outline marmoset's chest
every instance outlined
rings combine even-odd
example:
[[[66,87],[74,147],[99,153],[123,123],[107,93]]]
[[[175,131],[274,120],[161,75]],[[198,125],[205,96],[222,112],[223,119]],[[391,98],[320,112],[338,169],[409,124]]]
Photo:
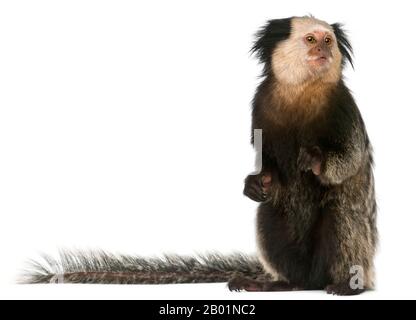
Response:
[[[293,179],[298,173],[298,161],[299,151],[301,147],[307,148],[317,146],[322,146],[327,140],[331,138],[331,125],[327,115],[322,112],[313,117],[305,117],[298,113],[289,113],[286,109],[279,112],[274,115],[279,118],[278,122],[274,117],[265,117],[263,129],[263,151],[266,156],[275,161],[281,173],[289,179]]]

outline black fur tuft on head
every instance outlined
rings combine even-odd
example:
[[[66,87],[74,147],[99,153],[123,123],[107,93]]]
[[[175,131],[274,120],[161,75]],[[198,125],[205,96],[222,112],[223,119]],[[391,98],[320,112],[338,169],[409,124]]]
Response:
[[[352,55],[353,57],[353,50],[350,42],[343,28],[342,24],[336,23],[331,25],[334,31],[335,35],[337,39],[339,49],[343,57],[343,65],[344,63],[344,66],[347,59],[350,64],[354,68],[353,60]]]
[[[292,18],[286,18],[284,19],[279,19],[269,20],[256,34],[256,39],[254,44],[251,50],[251,52],[256,54],[259,59],[261,63],[264,63],[264,75],[270,70],[271,62],[271,56],[277,44],[281,41],[288,39],[290,35],[291,29],[291,22]]]
[[[269,20],[255,35],[256,39],[250,53],[254,53],[259,59],[261,63],[264,63],[264,68],[263,75],[267,75],[271,67],[271,57],[275,48],[278,43],[287,39],[290,37],[291,29],[291,22],[293,17],[289,18]],[[344,66],[347,60],[353,68],[353,50],[350,42],[341,24],[336,23],[331,25],[337,39],[339,49],[343,57],[343,64]]]

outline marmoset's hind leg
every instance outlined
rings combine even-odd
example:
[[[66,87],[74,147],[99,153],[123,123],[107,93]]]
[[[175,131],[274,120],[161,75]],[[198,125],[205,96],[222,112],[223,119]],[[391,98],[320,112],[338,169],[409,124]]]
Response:
[[[326,288],[326,291],[331,294],[342,295],[354,295],[359,294],[373,287],[373,261],[376,245],[377,231],[375,225],[375,213],[376,207],[372,187],[372,182],[365,181],[365,174],[362,178],[358,176],[351,179],[349,183],[335,188],[327,195],[330,200],[323,204],[323,215],[326,219],[324,228],[322,231],[322,240],[327,250],[328,264],[328,270],[330,282]],[[360,179],[360,185],[355,181]],[[361,183],[364,179],[365,183]]]
[[[237,291],[260,292],[283,291],[289,291],[304,290],[285,281],[261,281],[247,278],[240,276],[234,276],[228,283],[228,287],[230,291]]]

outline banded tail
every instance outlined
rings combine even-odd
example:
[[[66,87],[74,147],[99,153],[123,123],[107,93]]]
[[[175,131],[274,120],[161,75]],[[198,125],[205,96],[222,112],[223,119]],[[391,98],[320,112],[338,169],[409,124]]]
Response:
[[[233,276],[241,276],[259,280],[269,279],[257,258],[241,254],[224,255],[218,254],[201,255],[196,257],[172,255],[166,255],[161,258],[144,258],[139,256],[121,255],[112,254],[101,251],[99,252],[62,252],[59,259],[54,259],[48,256],[43,257],[44,262],[32,261],[28,270],[24,273],[19,282],[26,284],[55,283],[107,284],[168,284],[191,283],[215,283],[228,282]]]

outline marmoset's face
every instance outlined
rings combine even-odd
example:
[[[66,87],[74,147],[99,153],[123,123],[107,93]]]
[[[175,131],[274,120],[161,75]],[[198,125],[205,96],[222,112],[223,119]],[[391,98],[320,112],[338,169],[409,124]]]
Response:
[[[328,68],[332,62],[333,58],[332,48],[333,46],[333,40],[332,36],[329,32],[325,31],[317,30],[313,30],[304,36],[303,40],[306,45],[306,51],[307,49],[306,58],[307,62],[311,68]]]
[[[278,80],[291,84],[300,84],[306,81],[314,80],[320,78],[328,82],[334,82],[338,81],[341,75],[341,66],[342,56],[337,45],[337,41],[331,26],[325,22],[312,18],[305,17],[301,18],[293,18],[290,37],[277,45],[273,53],[272,60],[273,71]]]

